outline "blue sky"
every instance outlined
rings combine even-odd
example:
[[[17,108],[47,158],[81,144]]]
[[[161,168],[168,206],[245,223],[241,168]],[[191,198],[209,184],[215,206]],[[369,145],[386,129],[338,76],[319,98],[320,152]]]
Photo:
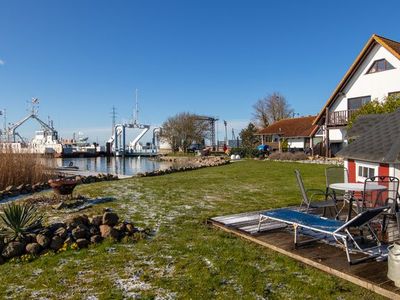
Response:
[[[159,125],[168,117],[184,111],[215,116],[228,121],[228,128],[239,130],[252,119],[252,106],[259,98],[275,91],[282,93],[297,113],[307,115],[318,113],[328,97],[373,32],[400,41],[400,27],[397,20],[400,3],[395,1],[383,1],[378,6],[375,1],[202,1],[97,1],[81,0],[59,1],[0,1],[0,109],[7,108],[9,121],[15,122],[26,114],[27,101],[34,97],[40,98],[40,116],[45,120],[49,114],[62,136],[68,138],[75,132],[81,131],[100,142],[107,139],[111,130],[110,112],[113,105],[117,108],[118,120],[128,120],[133,114],[135,88],[139,89],[140,122]],[[26,136],[32,134],[31,124],[22,130]],[[219,127],[222,140],[222,120]]]

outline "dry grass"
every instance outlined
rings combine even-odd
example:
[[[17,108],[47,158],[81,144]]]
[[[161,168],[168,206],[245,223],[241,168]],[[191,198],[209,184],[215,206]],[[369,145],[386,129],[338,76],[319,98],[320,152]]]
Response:
[[[1,190],[10,185],[33,184],[46,181],[54,176],[47,166],[43,164],[43,160],[38,156],[33,155],[23,154],[8,152],[2,152],[0,155],[0,190]]]

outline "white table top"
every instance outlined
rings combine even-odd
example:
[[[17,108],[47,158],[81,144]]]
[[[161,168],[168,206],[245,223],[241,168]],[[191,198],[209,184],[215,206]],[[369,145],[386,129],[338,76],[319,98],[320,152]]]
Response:
[[[336,183],[328,185],[331,189],[347,191],[361,192],[364,191],[364,183]],[[367,187],[366,185],[366,190],[385,190],[388,188],[385,186],[374,183],[368,183]]]

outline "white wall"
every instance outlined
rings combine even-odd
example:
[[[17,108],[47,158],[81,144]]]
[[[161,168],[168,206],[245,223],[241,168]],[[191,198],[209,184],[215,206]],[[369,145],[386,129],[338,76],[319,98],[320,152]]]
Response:
[[[329,141],[332,142],[340,142],[344,141],[346,134],[346,129],[344,128],[336,128],[334,129],[329,129]]]
[[[400,91],[400,60],[398,59],[378,43],[371,51],[360,66],[350,81],[343,90],[345,96],[339,96],[332,106],[330,111],[336,111],[347,110],[347,99],[352,98],[366,96],[371,96],[371,100],[377,99],[381,101],[391,92],[395,92]],[[370,74],[366,74],[374,61],[385,58],[395,69]]]
[[[291,148],[304,148],[304,138],[289,138],[288,141],[288,147]]]

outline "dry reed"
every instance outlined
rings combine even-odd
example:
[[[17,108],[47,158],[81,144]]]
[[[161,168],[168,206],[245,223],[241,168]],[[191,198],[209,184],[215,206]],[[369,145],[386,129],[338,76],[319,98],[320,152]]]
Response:
[[[33,184],[41,182],[48,182],[46,181],[54,176],[54,172],[45,165],[42,157],[34,155],[15,153],[9,151],[5,152],[0,152],[0,191],[8,186],[12,185],[16,186],[22,184]]]

